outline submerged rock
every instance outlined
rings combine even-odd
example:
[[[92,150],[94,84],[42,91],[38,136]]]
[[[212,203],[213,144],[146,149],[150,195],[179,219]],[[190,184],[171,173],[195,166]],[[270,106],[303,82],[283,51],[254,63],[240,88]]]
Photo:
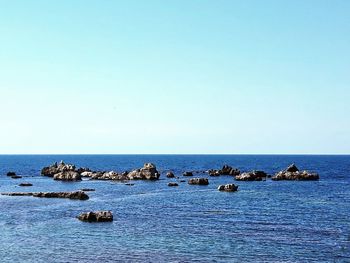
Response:
[[[189,178],[188,184],[195,185],[207,185],[209,184],[209,180],[206,178],[191,178],[190,180]]]
[[[74,171],[65,171],[58,173],[53,176],[54,181],[55,180],[68,181],[82,181],[81,176],[78,172]]]
[[[169,182],[168,185],[170,187],[178,186],[178,183],[174,182]]]
[[[174,178],[175,177],[174,173],[170,171],[171,172],[167,172],[166,177],[169,178]]]
[[[89,196],[85,193],[81,191],[77,191],[73,192],[18,192],[2,193],[2,195],[13,196],[30,196],[44,198],[64,198],[82,200],[88,200],[89,198]]]
[[[299,171],[299,169],[294,165],[296,164],[292,164],[285,170],[279,172],[274,176],[270,179],[275,180],[319,180],[319,175],[316,173],[311,173],[307,171]]]
[[[29,183],[20,183],[19,186],[24,187],[34,186],[32,185],[34,184]]]
[[[254,169],[254,171],[242,173],[242,174],[235,176],[235,179],[239,181],[263,181],[261,180],[266,179],[267,175],[265,172],[261,171],[255,171]]]
[[[225,185],[220,185],[218,188],[219,191],[233,192],[238,190],[238,186],[237,186],[234,184],[227,184]]]
[[[77,218],[82,221],[87,222],[109,222],[113,221],[113,215],[111,211],[97,211],[93,212],[89,212],[81,213]]]
[[[193,173],[191,172],[185,172],[184,171],[183,176],[193,176]]]
[[[21,176],[15,175],[10,177],[13,179],[19,179],[23,177]]]

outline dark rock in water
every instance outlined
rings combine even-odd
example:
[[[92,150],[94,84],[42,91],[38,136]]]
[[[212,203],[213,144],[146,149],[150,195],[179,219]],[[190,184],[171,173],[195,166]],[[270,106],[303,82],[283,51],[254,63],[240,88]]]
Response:
[[[78,172],[74,171],[65,171],[58,173],[53,176],[54,181],[55,180],[68,181],[82,181],[81,176]]]
[[[58,165],[57,162],[50,166],[46,167],[45,167],[41,170],[41,174],[45,176],[54,177],[54,175],[62,172],[71,171],[76,171],[75,169],[75,165],[67,164],[65,164],[62,160]]]
[[[16,173],[14,172],[9,172],[8,171],[7,176],[12,176],[10,177],[15,176],[16,176]]]
[[[209,180],[206,178],[193,178],[189,180],[188,183],[188,184],[195,185],[207,185],[209,184]]]
[[[82,200],[88,200],[89,198],[89,196],[85,193],[82,191],[76,191],[74,192],[45,192],[33,193],[34,198],[35,197],[50,198],[64,198]]]
[[[208,174],[211,176],[220,176],[220,174],[218,170],[217,170],[212,169],[208,171]]]
[[[24,187],[34,186],[30,183],[20,183],[19,186]]]
[[[227,184],[225,185],[220,185],[218,188],[219,191],[233,192],[238,190],[238,186],[237,186],[234,184]]]
[[[186,180],[180,180],[180,182],[186,182]]]
[[[143,168],[135,170],[127,174],[127,179],[132,180],[158,180],[160,176],[160,174],[157,170],[155,165],[151,163],[146,163]]]
[[[168,185],[169,187],[178,186],[178,183],[174,182],[169,182]]]
[[[171,172],[167,172],[166,176],[168,177],[166,178],[174,178],[175,177],[174,173],[170,171]]]
[[[292,164],[285,170],[279,172],[274,176],[270,179],[275,180],[319,180],[319,175],[316,173],[311,173],[307,171],[299,171],[299,169],[293,164]]]
[[[231,175],[235,176],[240,174],[240,170],[239,170],[228,165],[224,165],[220,171],[219,169],[219,173],[223,175]]]
[[[15,175],[10,177],[13,179],[19,179],[23,177],[21,176]]]
[[[235,179],[239,181],[261,181],[267,177],[267,174],[265,172],[261,171],[255,171],[254,169],[254,171],[243,173],[239,175],[235,176]]]
[[[125,183],[125,185],[130,186],[134,186],[136,184],[132,183]]]
[[[191,172],[185,172],[184,171],[183,176],[193,176],[193,173]]]
[[[111,211],[98,211],[94,212],[88,212],[80,214],[77,218],[82,221],[87,222],[109,222],[113,221],[113,215]]]
[[[89,196],[83,192],[81,191],[78,191],[74,192],[18,192],[2,193],[2,195],[13,196],[30,196],[44,198],[64,198],[81,200],[85,200],[89,199]]]
[[[95,191],[95,189],[91,188],[82,188],[80,191],[86,192],[91,191]]]

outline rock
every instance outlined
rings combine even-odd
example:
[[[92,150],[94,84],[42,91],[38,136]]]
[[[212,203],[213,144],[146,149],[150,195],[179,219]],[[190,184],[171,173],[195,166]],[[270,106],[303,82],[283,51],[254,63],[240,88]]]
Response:
[[[261,171],[255,171],[255,170],[253,171],[244,173],[235,176],[235,179],[239,181],[261,181],[267,177],[267,174],[265,172]]]
[[[219,173],[222,175],[231,175],[235,176],[240,174],[240,170],[237,169],[227,165],[224,165],[220,171],[219,169]]]
[[[80,191],[86,192],[91,191],[95,191],[95,189],[91,188],[82,188]]]
[[[65,171],[55,174],[53,177],[54,180],[69,181],[82,181],[81,176],[78,172],[69,170],[70,171]]]
[[[81,191],[78,191],[74,192],[39,192],[35,193],[31,192],[15,192],[5,193],[1,193],[2,195],[13,196],[30,196],[44,198],[64,198],[81,200],[85,200],[89,199],[89,196],[83,192]]]
[[[134,186],[134,183],[125,183],[125,185],[130,186]]]
[[[41,174],[45,176],[54,177],[54,175],[62,172],[71,171],[75,171],[75,166],[70,164],[66,164],[62,161],[61,160],[60,164],[54,163],[53,165],[46,167],[45,167],[41,170]]]
[[[184,171],[183,176],[193,176],[193,173],[191,172],[185,172]]]
[[[11,171],[7,173],[7,176],[12,176],[10,177],[15,176],[16,176],[16,173],[15,172],[11,172]]]
[[[180,182],[186,182],[186,180],[180,180]]]
[[[166,178],[174,178],[175,177],[174,173],[170,171],[171,172],[167,172],[166,176],[168,177]]]
[[[238,190],[238,186],[237,186],[234,184],[227,184],[225,185],[220,185],[218,188],[219,191],[233,192]]]
[[[208,171],[208,174],[211,176],[220,176],[220,174],[218,170],[217,170],[212,169]]]
[[[209,183],[208,179],[206,178],[191,178],[188,182],[188,184],[195,185],[208,185]]]
[[[127,179],[132,180],[158,180],[160,175],[160,174],[157,170],[155,165],[151,163],[146,163],[143,168],[131,171],[131,172],[126,175]]]
[[[80,200],[88,200],[89,198],[89,196],[85,193],[82,191],[76,191],[74,192],[45,192],[33,193],[34,198],[35,197],[50,198],[64,198]]]
[[[113,215],[111,211],[98,211],[94,212],[88,212],[80,214],[77,218],[82,221],[87,222],[109,222],[113,221]]]
[[[19,186],[24,187],[34,186],[30,183],[20,183]]]
[[[93,172],[89,171],[85,171],[81,173],[80,172],[81,177],[91,177],[95,174]]]
[[[299,169],[293,164],[292,164],[285,170],[279,172],[274,176],[270,179],[275,180],[319,180],[319,175],[316,173],[311,173],[307,171],[299,171]]]
[[[174,182],[169,182],[168,185],[170,187],[178,186],[178,183]]]
[[[13,179],[19,179],[23,177],[21,176],[15,175],[10,177]]]

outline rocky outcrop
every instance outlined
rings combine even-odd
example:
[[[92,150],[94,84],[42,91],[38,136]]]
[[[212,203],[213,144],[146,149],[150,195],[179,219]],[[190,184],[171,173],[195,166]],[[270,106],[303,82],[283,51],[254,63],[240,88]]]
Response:
[[[267,175],[265,172],[261,171],[255,171],[254,169],[254,171],[242,173],[242,174],[235,176],[235,180],[242,181],[263,181],[261,180],[266,179]]]
[[[238,186],[237,186],[234,184],[227,184],[225,185],[220,185],[218,188],[219,191],[233,192],[238,190]]]
[[[111,211],[97,211],[93,212],[87,212],[80,214],[77,218],[82,221],[87,222],[112,222],[113,220],[113,215]]]
[[[45,176],[54,177],[54,175],[62,172],[71,171],[76,171],[75,169],[75,165],[69,164],[65,164],[62,160],[58,165],[57,162],[50,166],[46,167],[45,167],[41,170],[41,174]]]
[[[178,183],[174,182],[169,182],[168,185],[170,187],[178,186]]]
[[[191,178],[190,180],[189,178],[188,184],[195,185],[207,185],[209,184],[209,180],[206,178]]]
[[[30,196],[44,198],[64,198],[80,200],[88,200],[89,198],[89,196],[85,193],[81,191],[77,191],[73,192],[27,192],[16,192],[6,193],[2,193],[2,195],[13,196]]]
[[[65,171],[58,173],[53,176],[54,181],[55,180],[68,181],[82,181],[81,176],[78,172],[74,171]]]
[[[306,171],[299,171],[299,170],[294,163],[285,170],[279,172],[274,176],[270,179],[275,180],[319,180],[319,176],[317,173],[313,173]]]
[[[126,177],[130,180],[158,180],[160,175],[160,174],[157,170],[155,165],[151,163],[147,163],[145,164],[144,164],[143,168],[135,170],[127,174]]]
[[[34,184],[29,183],[20,183],[19,186],[24,187],[34,186],[32,185]]]
[[[212,169],[208,171],[209,175],[212,176],[229,175],[235,176],[240,174],[240,170],[237,169],[227,165],[224,165],[220,170],[216,170]]]
[[[193,176],[193,172],[185,172],[184,171],[183,176]]]
[[[167,171],[166,177],[169,178],[174,178],[175,176],[173,172],[169,171],[168,173]]]

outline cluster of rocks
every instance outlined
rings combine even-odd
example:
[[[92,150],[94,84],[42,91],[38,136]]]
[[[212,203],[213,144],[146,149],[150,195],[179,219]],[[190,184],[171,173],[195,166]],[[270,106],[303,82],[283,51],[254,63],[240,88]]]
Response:
[[[300,171],[296,166],[295,164],[292,164],[285,170],[279,172],[274,176],[270,179],[278,181],[279,180],[319,180],[319,176],[317,173],[313,173],[303,170],[305,171]]]
[[[85,192],[81,191],[75,191],[73,192],[15,192],[5,193],[1,193],[2,195],[13,196],[30,196],[44,198],[64,198],[80,200],[87,200],[90,198],[89,197]]]
[[[45,167],[41,170],[41,174],[45,176],[53,177],[54,180],[71,181],[78,181],[82,180],[82,177],[88,177],[93,180],[121,180],[158,180],[160,175],[160,174],[157,170],[155,165],[151,163],[146,163],[142,168],[138,169],[128,172],[118,173],[114,171],[92,171],[88,168],[82,168],[76,169],[75,165],[69,164],[65,164],[62,160],[59,164],[55,163],[51,166]]]
[[[98,211],[92,212],[85,212],[80,214],[77,218],[82,221],[87,222],[109,222],[113,221],[113,215],[111,211]]]

